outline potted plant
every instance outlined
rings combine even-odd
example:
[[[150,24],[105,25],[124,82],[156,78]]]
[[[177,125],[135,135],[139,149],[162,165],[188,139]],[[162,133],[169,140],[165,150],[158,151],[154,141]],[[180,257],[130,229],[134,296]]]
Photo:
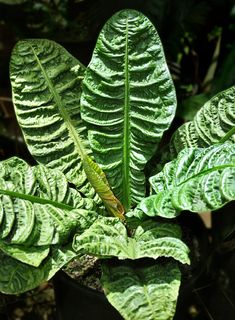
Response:
[[[151,22],[142,14],[133,10],[124,10],[117,13],[107,21],[99,36],[90,64],[86,68],[58,44],[48,40],[20,40],[12,52],[10,71],[13,98],[16,114],[28,147],[39,165],[31,166],[21,159],[13,158],[1,162],[0,179],[1,208],[0,215],[0,247],[1,251],[0,290],[5,293],[20,293],[38,286],[41,282],[49,279],[73,259],[86,255],[98,257],[102,268],[101,282],[108,301],[124,319],[170,319],[174,317],[181,276],[181,264],[190,264],[189,249],[181,238],[181,229],[175,218],[183,211],[198,212],[216,210],[235,198],[234,178],[235,174],[234,144],[235,122],[235,86],[219,94],[206,103],[191,121],[178,128],[173,135],[168,147],[163,149],[159,145],[163,134],[169,127],[175,115],[176,97],[173,83],[168,70],[159,36]]]

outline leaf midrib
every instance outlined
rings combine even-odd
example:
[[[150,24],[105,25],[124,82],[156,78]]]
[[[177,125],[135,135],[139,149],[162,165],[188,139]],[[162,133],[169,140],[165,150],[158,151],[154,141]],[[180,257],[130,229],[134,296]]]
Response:
[[[179,184],[176,186],[178,187],[186,183],[191,180],[196,178],[207,174],[213,172],[220,170],[222,170],[226,168],[234,167],[235,169],[235,163],[234,165],[232,164],[225,164],[227,165],[222,165],[211,168],[200,172],[199,173],[192,176],[183,181]]]
[[[59,94],[54,89],[53,85],[44,68],[32,45],[30,47],[37,62],[48,85],[49,88],[55,100],[57,106],[59,110],[60,114],[64,121],[68,130],[70,136],[73,141],[78,153],[82,159],[86,153],[82,144],[81,140],[76,131],[72,123],[71,119],[69,115],[66,111],[61,100],[61,98]]]
[[[49,199],[41,198],[37,196],[35,196],[24,194],[22,193],[9,190],[0,189],[0,194],[5,195],[7,195],[11,197],[25,200],[29,201],[32,203],[37,203],[45,205],[48,204],[61,209],[68,210],[70,211],[74,209],[73,207],[66,204],[57,202]]]
[[[124,108],[124,117],[123,140],[123,163],[122,161],[123,169],[123,204],[126,211],[128,212],[130,208],[131,203],[130,198],[130,113],[130,100],[129,93],[130,89],[129,78],[129,64],[128,53],[129,55],[128,44],[128,17],[126,20],[126,31],[125,44],[124,69],[125,85]]]

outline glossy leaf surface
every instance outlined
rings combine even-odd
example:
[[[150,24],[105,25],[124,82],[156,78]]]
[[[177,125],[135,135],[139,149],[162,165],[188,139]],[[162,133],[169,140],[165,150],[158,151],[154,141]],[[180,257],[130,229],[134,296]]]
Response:
[[[169,126],[174,116],[176,103],[174,87],[166,63],[161,43],[153,24],[143,15],[133,10],[124,10],[114,15],[105,25],[99,36],[91,61],[86,71],[83,83],[83,91],[81,99],[81,114],[89,129],[89,141],[97,162],[106,173],[109,183],[113,189],[115,194],[122,203],[127,211],[145,196],[145,177],[143,171],[146,163],[154,153],[163,133]]]
[[[23,132],[26,142],[31,153],[37,161],[50,167],[58,169],[65,173],[68,179],[79,187],[81,191],[87,195],[93,195],[94,193],[86,180],[86,176],[84,170],[82,169],[81,156],[83,145],[87,146],[85,139],[86,135],[86,129],[80,117],[80,107],[81,83],[85,68],[82,64],[67,52],[64,48],[52,41],[39,39],[37,40],[27,40],[19,41],[12,52],[10,72],[14,104],[17,118]]]
[[[170,320],[174,317],[181,277],[179,268],[176,262],[155,263],[154,265],[143,267],[138,267],[131,265],[112,266],[107,263],[103,265],[102,272],[103,270],[102,282],[106,296],[109,301],[120,313],[125,320],[141,320],[145,319],[152,320]]]
[[[80,194],[74,189],[69,188],[65,176],[59,171],[49,169],[40,165],[35,167],[31,167],[25,162],[17,158],[12,158],[0,163],[0,236],[2,243],[0,247],[4,252],[17,259],[34,265],[40,264],[40,260],[44,259],[50,245],[67,242],[72,233],[89,227],[96,218],[97,214],[92,211],[95,207],[94,202],[90,199],[82,198]],[[38,261],[32,256],[38,253]]]
[[[205,103],[203,107],[198,111],[193,120],[182,125],[175,133],[172,139],[171,144],[172,151],[176,150],[177,153],[184,148],[189,147],[207,147],[214,144],[227,141],[235,144],[235,86],[234,86],[222,92],[221,92]]]
[[[78,254],[88,254],[103,257],[117,257],[120,259],[138,259],[147,257],[156,259],[163,256],[166,257],[171,257],[183,263],[189,263],[188,253],[189,251],[187,246],[180,240],[181,234],[179,226],[169,223],[157,223],[153,221],[147,221],[138,226],[132,237],[128,236],[127,231],[123,223],[118,218],[108,218],[102,217],[95,221],[93,225],[81,235],[75,237],[73,247]]]
[[[152,216],[158,215],[163,217],[170,218],[177,216],[181,210],[187,210],[195,212],[200,212],[218,209],[228,202],[235,199],[235,144],[225,144],[221,145],[217,145],[202,149],[186,149],[182,150],[174,161],[168,163],[160,173],[150,178],[150,182],[156,194],[144,199],[137,207],[134,214],[141,217],[142,213]]]

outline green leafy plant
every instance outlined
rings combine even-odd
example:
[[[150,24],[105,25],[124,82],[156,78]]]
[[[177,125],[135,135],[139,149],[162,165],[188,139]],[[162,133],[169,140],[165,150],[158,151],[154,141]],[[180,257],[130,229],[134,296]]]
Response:
[[[102,284],[107,298],[125,319],[170,319],[174,317],[181,276],[179,263],[189,264],[189,248],[183,241],[180,226],[173,219],[184,210],[198,212],[217,209],[235,198],[235,148],[234,139],[235,111],[235,87],[219,94],[204,105],[192,121],[185,124],[174,133],[169,147],[170,153],[169,161],[160,172],[149,177],[145,173],[151,159],[162,152],[159,146],[163,133],[168,129],[175,115],[176,97],[173,83],[168,70],[160,40],[152,23],[142,14],[133,10],[124,10],[114,15],[105,25],[100,34],[90,64],[86,68],[58,44],[48,40],[26,40],[18,42],[12,53],[10,70],[13,98],[16,114],[30,152],[39,164],[31,167],[21,159],[13,158],[1,162],[0,179],[0,237],[1,260],[0,277],[0,290],[5,293],[18,293],[26,291],[49,279],[72,259],[87,254],[100,258],[102,267]]]

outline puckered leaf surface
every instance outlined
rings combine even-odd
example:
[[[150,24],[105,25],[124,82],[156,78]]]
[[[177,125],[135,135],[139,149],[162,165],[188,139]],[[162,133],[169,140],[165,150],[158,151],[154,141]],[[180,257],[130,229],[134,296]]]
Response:
[[[116,218],[101,217],[94,222],[94,223],[91,227],[80,235],[75,236],[73,246],[74,250],[79,254],[86,254],[95,255],[101,257],[117,257],[120,259],[138,259],[147,257],[156,259],[163,256],[166,257],[171,257],[183,263],[189,263],[188,255],[189,251],[188,247],[180,240],[181,234],[179,227],[180,226],[169,223],[163,223],[151,221],[144,222],[137,227],[132,237],[128,236],[126,228],[120,220]]]
[[[177,153],[184,148],[195,147],[207,147],[214,144],[227,141],[235,144],[235,86],[232,87],[219,93],[203,105],[203,107],[198,111],[193,120],[186,123],[176,130],[171,142],[171,146],[172,151],[176,151]]]
[[[150,178],[150,182],[156,194],[144,199],[137,207],[134,212],[134,216],[141,216],[143,213],[150,216],[158,215],[163,217],[170,218],[177,216],[181,210],[188,210],[194,212],[200,212],[218,209],[228,202],[235,199],[235,144],[222,144],[203,149],[185,149],[181,151],[176,159],[168,163],[160,173]]]
[[[31,153],[38,162],[47,166],[58,169],[65,173],[68,179],[78,187],[82,192],[88,196],[93,196],[94,192],[87,180],[82,165],[80,152],[82,142],[87,146],[85,139],[87,134],[85,126],[80,117],[80,107],[81,83],[85,68],[80,62],[67,52],[64,48],[52,41],[39,39],[19,41],[13,51],[11,59],[10,74],[12,87],[13,99],[18,122],[23,132],[28,147]]]
[[[93,200],[84,198],[75,189],[69,188],[66,178],[60,171],[50,169],[40,165],[31,168],[25,161],[15,158],[11,159],[0,162],[0,249],[17,259],[33,265],[38,265],[44,259],[50,245],[63,244],[68,241],[75,231],[81,231],[90,226],[96,218],[97,214],[93,211],[95,207]]]
[[[81,99],[81,114],[89,129],[89,140],[97,163],[102,167],[115,194],[122,203],[127,211],[145,196],[145,177],[143,171],[146,163],[153,155],[164,131],[168,128],[174,116],[176,104],[175,92],[172,80],[167,67],[161,43],[157,33],[151,22],[142,14],[133,10],[124,10],[114,15],[105,25],[99,36],[91,61],[86,71],[83,83],[83,91]]]
[[[115,307],[126,320],[141,320],[145,319],[152,320],[170,320],[174,317],[180,282],[181,275],[177,263],[173,261],[171,261],[164,263],[155,263],[154,265],[146,267],[136,267],[132,265],[114,266],[110,265],[107,263],[103,265],[102,272],[103,270],[102,282],[106,296],[111,304]]]

